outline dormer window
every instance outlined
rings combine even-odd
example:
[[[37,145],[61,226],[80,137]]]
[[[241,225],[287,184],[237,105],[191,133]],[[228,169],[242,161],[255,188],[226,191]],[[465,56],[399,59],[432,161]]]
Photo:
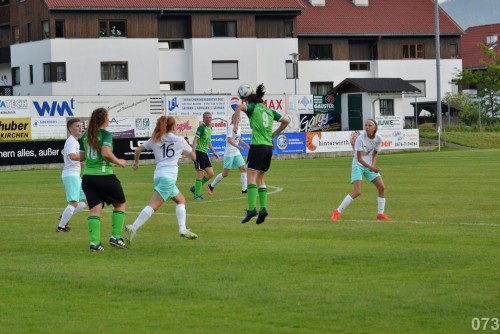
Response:
[[[487,34],[486,40],[486,44],[489,45],[493,44],[498,42],[498,34],[489,34],[488,36]]]

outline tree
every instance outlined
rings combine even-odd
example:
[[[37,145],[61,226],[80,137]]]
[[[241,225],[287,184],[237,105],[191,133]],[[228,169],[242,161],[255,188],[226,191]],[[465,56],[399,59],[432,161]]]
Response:
[[[443,99],[443,102],[459,110],[460,110],[459,117],[460,123],[464,125],[470,126],[478,123],[478,101],[475,101],[475,96],[465,93],[461,93],[454,95],[447,93]]]
[[[477,87],[478,96],[481,98],[482,105],[485,111],[491,115],[492,117],[499,116],[500,112],[500,53],[490,49],[487,45],[480,43],[478,45],[489,59],[489,61],[481,60],[481,64],[487,65],[485,70],[474,70],[466,69],[462,72],[458,74],[458,81],[461,83],[465,83]]]

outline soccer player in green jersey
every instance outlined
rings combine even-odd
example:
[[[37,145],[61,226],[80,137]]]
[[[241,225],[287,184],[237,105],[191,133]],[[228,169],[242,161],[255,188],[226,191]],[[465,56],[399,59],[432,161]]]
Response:
[[[196,154],[196,161],[195,165],[196,171],[196,176],[195,185],[190,188],[190,190],[194,195],[194,200],[205,200],[201,195],[201,188],[212,178],[214,174],[212,166],[208,156],[209,147],[217,160],[218,156],[211,143],[212,129],[211,125],[212,121],[212,114],[206,111],[203,115],[203,123],[197,129],[192,145],[192,147]]]
[[[81,159],[85,159],[85,163],[82,180],[82,188],[86,196],[90,210],[90,214],[87,220],[90,237],[90,251],[103,251],[104,249],[100,241],[100,232],[101,214],[105,203],[113,205],[114,209],[112,216],[112,229],[111,236],[109,240],[110,245],[120,248],[128,248],[121,237],[123,229],[125,217],[125,196],[120,182],[113,171],[112,163],[125,168],[127,162],[123,159],[118,159],[112,152],[113,146],[111,133],[105,130],[109,122],[108,111],[104,108],[100,108],[93,111],[89,123],[87,131],[82,137],[80,141],[80,155]]]
[[[259,84],[255,93],[247,97],[248,104],[239,104],[235,110],[235,119],[238,120],[242,111],[248,116],[252,132],[251,143],[247,163],[247,177],[248,181],[247,194],[248,206],[247,213],[241,223],[246,223],[253,217],[258,215],[256,223],[259,224],[263,223],[268,214],[267,209],[267,190],[264,179],[266,173],[270,167],[273,151],[273,138],[283,131],[289,124],[289,119],[282,117],[277,111],[267,108],[263,103],[263,97],[265,93],[265,88],[263,84]],[[273,120],[281,123],[277,129],[273,132]],[[257,194],[259,198],[260,210],[258,213],[256,208]],[[236,123],[235,127],[239,126]]]

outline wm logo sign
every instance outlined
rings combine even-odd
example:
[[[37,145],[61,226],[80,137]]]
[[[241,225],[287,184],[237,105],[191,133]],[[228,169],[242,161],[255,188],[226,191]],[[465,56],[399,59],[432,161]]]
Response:
[[[61,102],[60,104],[56,101],[51,102],[43,101],[41,104],[37,101],[33,101],[34,106],[40,116],[48,116],[52,117],[57,115],[60,116],[73,116],[74,102],[73,97],[69,102],[65,101]]]

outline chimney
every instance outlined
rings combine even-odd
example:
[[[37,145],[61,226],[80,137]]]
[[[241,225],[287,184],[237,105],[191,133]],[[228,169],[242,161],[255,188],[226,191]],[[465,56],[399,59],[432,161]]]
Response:
[[[369,0],[352,0],[353,4],[358,7],[368,7],[369,5]]]
[[[312,6],[325,6],[325,1],[327,0],[309,0],[309,2],[310,2]]]

